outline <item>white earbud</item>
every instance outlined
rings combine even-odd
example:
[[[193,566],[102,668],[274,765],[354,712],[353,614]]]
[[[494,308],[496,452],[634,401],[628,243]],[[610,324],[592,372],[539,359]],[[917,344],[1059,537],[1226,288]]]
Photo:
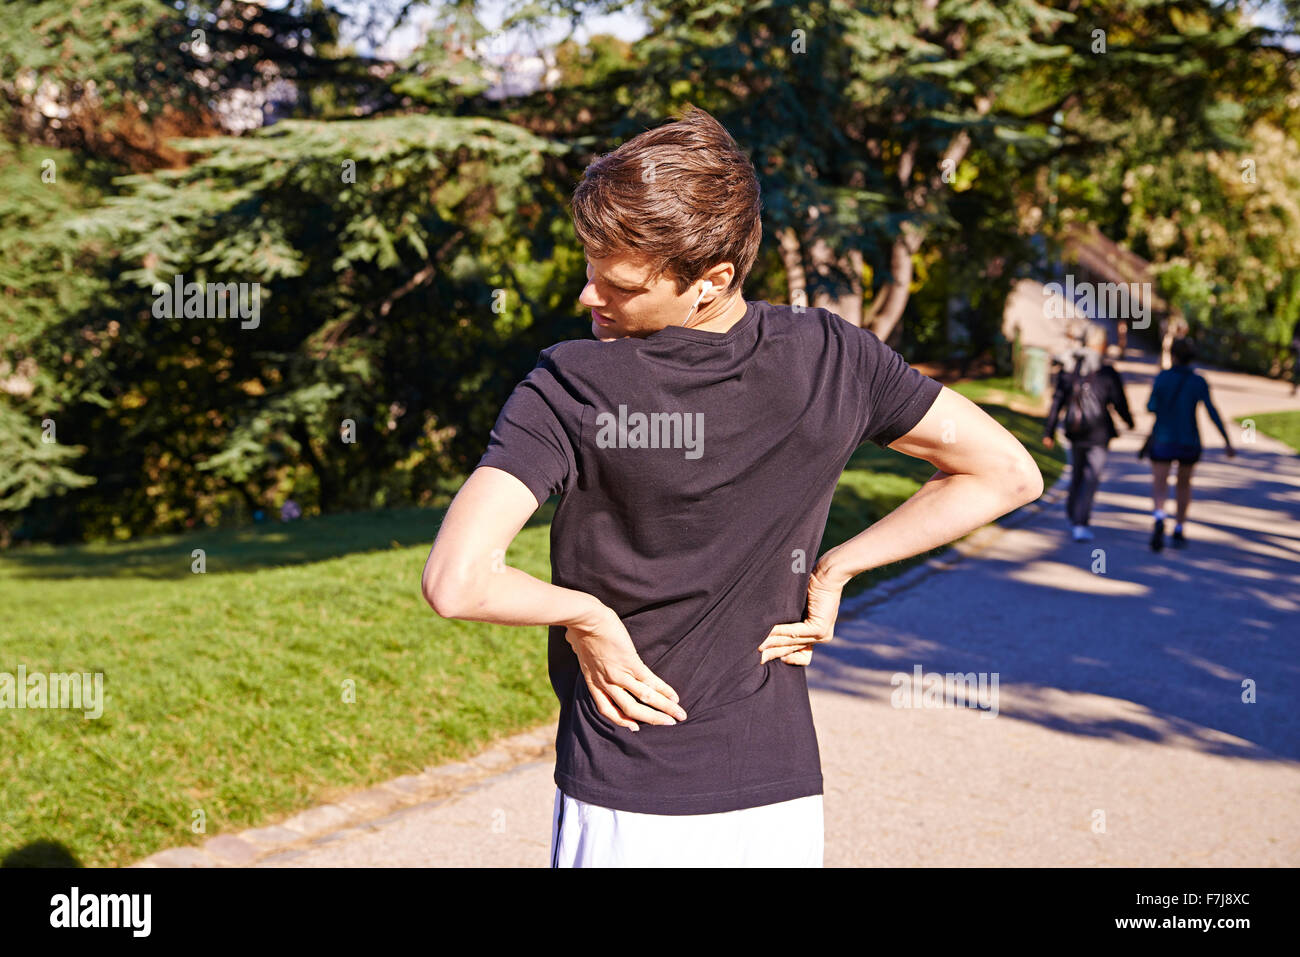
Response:
[[[690,317],[694,312],[704,294],[712,289],[713,285],[711,281],[705,280],[703,283],[701,291],[683,323],[684,324],[689,321]]]

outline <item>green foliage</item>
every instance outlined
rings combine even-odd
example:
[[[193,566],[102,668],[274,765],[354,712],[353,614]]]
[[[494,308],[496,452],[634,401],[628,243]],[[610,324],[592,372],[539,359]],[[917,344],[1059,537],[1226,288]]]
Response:
[[[292,80],[307,102],[318,85],[329,85],[337,108],[348,107],[367,97],[377,106],[385,82],[364,70],[365,64],[334,49],[339,15],[318,0],[297,0],[271,5],[214,0],[190,0],[182,5],[156,0],[7,0],[3,5],[5,28],[0,34],[0,121],[24,139],[71,148],[136,170],[180,164],[183,160],[164,140],[177,135],[205,135],[221,128],[232,91],[261,91],[276,80]]]
[[[1170,140],[1171,124],[1143,115],[1112,152],[1104,155],[1062,184],[1068,200],[1077,206],[1070,215],[1087,219],[1098,205],[1108,207],[1109,233],[1155,264],[1159,294],[1184,314],[1205,358],[1263,374],[1279,374],[1295,322],[1300,318],[1300,141],[1261,118],[1248,131],[1242,150],[1181,150]]]
[[[77,457],[77,451],[44,439],[45,431],[0,402],[0,461],[11,464],[0,475],[0,511],[17,511],[25,508],[37,499],[93,484],[93,478],[76,473],[66,465]]]
[[[4,251],[0,264],[0,349],[12,348],[17,342],[30,339],[69,315],[85,308],[107,291],[106,277],[99,271],[96,256],[62,228],[63,220],[91,207],[100,199],[100,191],[80,178],[82,168],[74,152],[49,147],[10,143],[0,138],[0,246]],[[0,365],[0,379],[10,372]]]
[[[309,511],[372,506],[397,471],[413,472],[397,485],[412,493],[481,454],[481,438],[499,410],[500,396],[526,371],[528,351],[512,341],[535,322],[534,301],[568,260],[552,261],[554,188],[541,177],[544,157],[567,149],[497,120],[406,115],[361,121],[285,121],[254,136],[186,141],[180,145],[200,158],[186,169],[121,178],[122,192],[65,224],[69,236],[104,247],[113,292],[71,320],[91,330],[99,356],[78,350],[79,369],[60,362],[67,330],[52,329],[22,342],[38,368],[63,371],[54,392],[77,398],[60,417],[60,428],[87,446],[95,475],[121,466],[128,450],[152,481],[134,490],[115,483],[71,499],[98,535],[113,534],[107,513],[133,529],[219,521],[225,488],[237,491],[248,508],[273,506],[292,491]],[[203,316],[160,318],[156,291],[173,289],[178,274],[184,282],[256,284],[260,316]],[[311,471],[310,494],[302,495],[301,468]],[[354,441],[341,437],[350,422]]]
[[[1039,256],[1032,240],[1072,219],[1091,220],[1159,265],[1162,287],[1232,359],[1261,365],[1300,308],[1295,249],[1295,72],[1290,58],[1230,5],[1193,0],[1132,4],[1112,0],[837,4],[698,0],[646,5],[652,34],[633,45],[605,36],[555,47],[558,85],[504,100],[487,96],[490,76],[472,50],[489,36],[474,0],[439,5],[423,43],[401,64],[360,57],[338,47],[340,16],[322,3],[292,2],[278,7],[207,0],[177,6],[157,0],[45,0],[3,6],[12,29],[0,37],[0,217],[0,407],[14,436],[0,447],[0,472],[24,476],[2,501],[21,506],[18,536],[113,537],[234,521],[293,496],[309,513],[417,501],[476,461],[501,402],[547,344],[587,332],[574,303],[584,268],[565,205],[587,161],[693,102],[715,113],[751,154],[763,185],[765,240],[749,295],[781,300],[789,293],[777,236],[793,231],[813,290],[833,291],[849,252],[860,251],[868,293],[884,291],[901,236],[917,236],[902,341],[913,359],[979,352],[994,341],[1009,284]],[[291,118],[249,135],[214,137],[228,93],[263,89],[277,77],[290,77],[300,93]],[[160,315],[156,292],[180,277],[192,284],[256,284],[257,317]],[[551,0],[513,5],[507,22],[525,24],[562,12],[572,21],[628,3]],[[1259,163],[1258,187],[1244,192],[1230,174],[1247,155]],[[973,341],[949,343],[947,314],[957,303]],[[61,444],[32,457],[44,419],[55,421]],[[392,3],[361,11],[362,16],[407,18],[419,5]],[[46,159],[58,170],[55,182],[40,179]]]

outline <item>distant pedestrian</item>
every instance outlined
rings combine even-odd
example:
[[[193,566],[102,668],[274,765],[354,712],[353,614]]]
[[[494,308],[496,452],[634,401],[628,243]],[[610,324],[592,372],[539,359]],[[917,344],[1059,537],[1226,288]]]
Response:
[[[1184,526],[1190,502],[1193,467],[1201,455],[1202,449],[1196,415],[1198,403],[1203,402],[1213,422],[1223,436],[1228,457],[1235,457],[1235,451],[1219,413],[1211,400],[1208,381],[1190,368],[1195,352],[1192,341],[1184,337],[1174,341],[1170,348],[1173,365],[1156,376],[1147,405],[1147,410],[1157,413],[1150,439],[1150,455],[1153,471],[1153,507],[1154,527],[1149,547],[1159,552],[1164,546],[1168,476],[1174,459],[1179,462],[1176,493],[1177,509],[1172,544],[1180,549],[1186,545]]]
[[[1092,325],[1085,332],[1085,345],[1074,350],[1067,365],[1059,375],[1044,430],[1043,444],[1049,448],[1054,445],[1058,422],[1063,424],[1070,447],[1071,478],[1067,503],[1067,511],[1074,541],[1087,541],[1094,538],[1089,526],[1092,503],[1099,486],[1107,457],[1109,440],[1118,436],[1111,414],[1112,407],[1131,430],[1134,424],[1119,373],[1105,361],[1107,334],[1103,327]]]

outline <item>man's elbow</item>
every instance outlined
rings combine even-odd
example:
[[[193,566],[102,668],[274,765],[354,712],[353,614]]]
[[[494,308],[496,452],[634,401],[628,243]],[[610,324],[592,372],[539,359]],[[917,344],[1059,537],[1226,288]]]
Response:
[[[1006,486],[1011,502],[1009,510],[1034,502],[1044,493],[1044,481],[1041,471],[1033,457],[1023,446],[1018,446],[1018,454],[1014,455],[1009,467],[1009,476]]]
[[[445,572],[435,573],[426,568],[422,581],[422,592],[426,601],[438,616],[445,618],[464,618],[474,603],[473,598],[474,591],[469,575]]]

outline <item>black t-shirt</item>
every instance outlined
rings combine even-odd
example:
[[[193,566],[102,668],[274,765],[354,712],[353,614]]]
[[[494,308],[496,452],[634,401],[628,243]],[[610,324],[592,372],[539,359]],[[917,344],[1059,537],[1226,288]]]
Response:
[[[676,724],[625,729],[599,714],[562,626],[549,627],[549,674],[560,703],[555,783],[565,793],[584,802],[627,811],[673,815],[723,812],[823,793],[820,760],[803,667],[760,658],[758,647],[774,625],[805,618],[808,574],[816,563],[836,483],[855,448],[868,439],[884,447],[912,429],[937,398],[941,385],[913,369],[873,334],[824,309],[748,301],[745,316],[724,333],[671,325],[644,338],[566,340],[541,351],[537,366],[506,400],[480,463],[518,476],[541,503],[559,494],[550,537],[551,582],[596,596],[619,615],[645,664],[677,692],[688,719]]]

